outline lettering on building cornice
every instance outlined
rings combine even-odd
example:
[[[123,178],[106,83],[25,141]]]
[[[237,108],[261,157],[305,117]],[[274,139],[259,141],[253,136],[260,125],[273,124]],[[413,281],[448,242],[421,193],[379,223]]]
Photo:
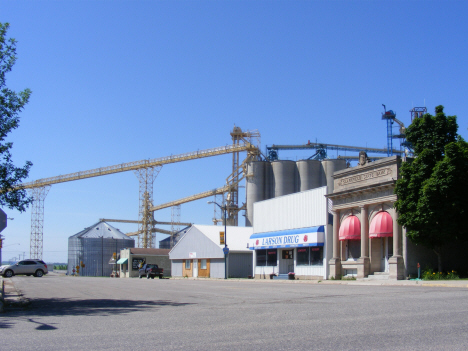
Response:
[[[379,199],[385,197],[394,196],[393,189],[394,188],[387,189],[375,192],[367,192],[363,194],[358,194],[340,197],[333,200],[333,207],[335,207],[349,203],[360,202],[365,202],[370,203],[375,202],[372,200]]]
[[[364,173],[340,179],[338,183],[338,186],[343,186],[359,182],[364,181],[371,179],[385,176],[393,174],[392,173],[392,169],[390,168],[383,168],[381,169],[380,169]]]

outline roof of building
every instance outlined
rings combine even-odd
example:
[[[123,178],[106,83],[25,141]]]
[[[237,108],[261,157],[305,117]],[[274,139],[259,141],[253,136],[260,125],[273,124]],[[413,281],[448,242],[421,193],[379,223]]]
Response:
[[[195,258],[208,258],[212,259],[224,257],[223,249],[225,244],[220,244],[220,233],[225,231],[224,226],[204,225],[194,225],[187,230],[185,234],[170,251],[169,257],[171,260]],[[253,232],[253,227],[238,227],[230,226],[226,228],[226,243],[230,252],[247,253],[252,252],[246,247]]]
[[[240,251],[247,250],[247,244],[249,241],[250,237],[253,233],[253,227],[247,227],[227,226],[225,236],[228,247],[233,251]],[[197,229],[201,232],[213,242],[221,248],[225,246],[220,244],[220,232],[224,232],[225,229],[224,226],[206,225],[193,225],[193,227]]]
[[[151,255],[168,256],[170,250],[169,249],[165,249],[145,248],[130,248],[130,252],[131,254],[142,255]]]
[[[91,226],[86,228],[80,232],[70,237],[91,238],[100,238],[102,237],[106,239],[112,238],[113,239],[119,239],[134,240],[126,235],[118,229],[114,227],[106,222],[101,221]]]

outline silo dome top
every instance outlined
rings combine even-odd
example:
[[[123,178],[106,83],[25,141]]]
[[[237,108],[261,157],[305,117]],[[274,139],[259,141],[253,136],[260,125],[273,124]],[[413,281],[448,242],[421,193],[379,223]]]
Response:
[[[86,228],[82,231],[72,236],[72,237],[87,238],[99,238],[103,237],[104,238],[123,239],[132,240],[128,236],[123,233],[118,229],[112,226],[106,222],[101,221],[91,226]]]

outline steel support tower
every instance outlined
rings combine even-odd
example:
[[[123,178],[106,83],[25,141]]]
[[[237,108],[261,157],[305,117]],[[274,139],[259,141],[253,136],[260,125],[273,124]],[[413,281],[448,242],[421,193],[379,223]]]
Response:
[[[224,225],[224,214],[215,203],[219,203],[224,204],[224,194],[215,194],[214,197],[213,202],[214,202],[213,206],[214,210],[213,214],[213,218],[212,220],[214,225],[218,225],[219,221],[220,222]],[[218,214],[219,212],[219,216]]]
[[[43,237],[44,215],[44,201],[51,187],[52,186],[49,185],[30,189],[30,193],[32,198],[31,227],[30,244],[30,259],[43,259]]]
[[[244,208],[239,208],[238,199],[238,191],[241,174],[245,173],[243,169],[244,163],[241,167],[239,160],[240,160],[240,152],[233,152],[232,165],[232,173],[230,177],[228,177],[227,184],[229,187],[228,193],[225,199],[227,208],[227,225],[234,226],[238,226],[238,212]],[[258,147],[253,146],[254,139],[258,145],[260,142],[260,134],[257,130],[249,131],[244,131],[239,127],[234,126],[232,132],[230,133],[232,138],[232,145],[234,148],[238,148],[245,144],[251,145],[247,152],[248,154],[246,159],[254,159],[260,157],[260,152]]]
[[[153,205],[153,184],[162,167],[161,166],[142,168],[134,171],[139,181],[139,206],[139,230],[141,233],[138,237],[138,246],[144,248],[155,248],[154,238],[156,234],[153,235],[154,223],[154,214],[149,210]]]
[[[179,227],[181,210],[181,205],[176,205],[171,207],[171,233],[170,246],[171,250],[174,245],[174,235],[179,231]]]

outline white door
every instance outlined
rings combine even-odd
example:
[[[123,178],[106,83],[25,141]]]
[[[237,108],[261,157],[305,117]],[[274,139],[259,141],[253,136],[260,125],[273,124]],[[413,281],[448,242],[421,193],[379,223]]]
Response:
[[[199,260],[195,259],[193,261],[193,277],[198,277],[198,261]]]

